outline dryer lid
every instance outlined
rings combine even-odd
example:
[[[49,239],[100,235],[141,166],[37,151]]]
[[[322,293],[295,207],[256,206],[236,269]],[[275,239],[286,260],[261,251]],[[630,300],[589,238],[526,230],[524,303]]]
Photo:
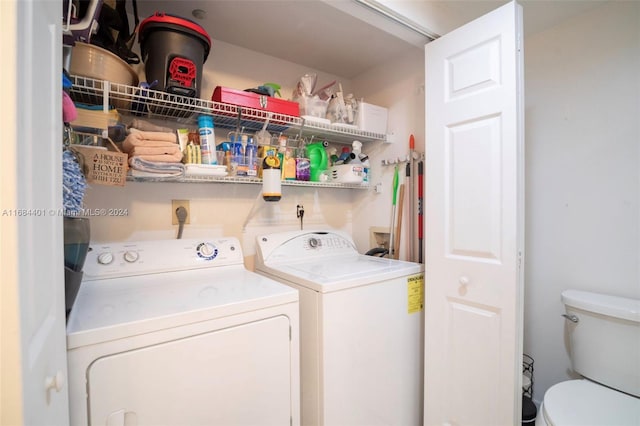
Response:
[[[549,424],[557,426],[572,425],[600,425],[637,426],[640,422],[640,399],[625,394],[584,379],[558,383],[547,390],[545,394],[543,407],[545,419]]]
[[[83,282],[67,323],[67,345],[69,349],[143,334],[165,329],[175,328],[189,324],[241,314],[288,303],[298,303],[298,292],[287,286],[248,270],[238,264],[220,267],[107,279]]]

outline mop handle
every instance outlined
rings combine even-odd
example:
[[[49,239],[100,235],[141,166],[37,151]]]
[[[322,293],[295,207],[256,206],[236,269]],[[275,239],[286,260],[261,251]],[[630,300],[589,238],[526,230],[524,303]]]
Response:
[[[423,234],[424,230],[423,221],[423,184],[424,186],[423,177],[423,163],[421,160],[418,164],[418,238],[419,242],[418,249],[418,262],[423,264]]]
[[[418,164],[418,236],[420,240],[422,240],[424,231],[423,226],[423,184],[424,186],[423,177],[423,163],[421,160]]]
[[[395,206],[397,202],[397,193],[399,181],[399,172],[398,167],[396,164],[395,168],[393,180],[393,192],[392,205]]]
[[[399,176],[398,165],[396,165],[394,170],[392,202],[391,221],[389,236],[389,254],[392,259],[394,255],[396,248],[394,244],[395,243],[394,238],[395,218],[397,198],[397,192]]]
[[[405,181],[409,188],[409,192],[408,196],[409,200],[409,209],[410,213],[409,220],[409,233],[411,241],[409,245],[409,260],[415,261],[415,243],[413,239],[416,235],[417,218],[416,203],[416,198],[415,177],[416,173],[414,168],[415,138],[413,134],[410,134],[409,141],[409,161],[407,162],[406,173],[406,177]]]

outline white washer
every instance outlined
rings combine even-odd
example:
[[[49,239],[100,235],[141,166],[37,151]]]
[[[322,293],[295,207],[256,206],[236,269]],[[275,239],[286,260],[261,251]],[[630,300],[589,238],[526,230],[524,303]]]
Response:
[[[85,264],[85,276],[67,324],[68,355],[71,425],[279,425],[300,424],[298,295],[296,290],[244,269],[241,246],[235,237],[210,240],[180,240],[133,242],[93,245]]]
[[[421,425],[423,416],[423,294],[424,285],[423,268],[420,264],[359,254],[351,238],[340,232],[323,232],[297,231],[257,237],[256,271],[299,290],[300,299],[302,424],[332,426]]]

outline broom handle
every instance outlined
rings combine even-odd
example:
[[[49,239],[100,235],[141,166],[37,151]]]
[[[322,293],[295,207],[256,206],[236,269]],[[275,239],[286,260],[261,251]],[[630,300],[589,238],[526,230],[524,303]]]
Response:
[[[398,208],[397,223],[397,230],[395,236],[395,250],[393,258],[398,259],[399,258],[400,248],[401,233],[403,214],[404,195],[405,183],[400,184],[399,191]]]
[[[424,184],[424,165],[422,160],[418,164],[418,242],[419,240],[418,249],[418,262],[423,264],[423,245],[424,225],[424,221],[423,217],[424,213],[424,202],[423,198]]]

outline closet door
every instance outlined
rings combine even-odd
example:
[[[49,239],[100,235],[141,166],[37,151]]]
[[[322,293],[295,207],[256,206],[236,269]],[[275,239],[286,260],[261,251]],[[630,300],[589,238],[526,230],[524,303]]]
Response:
[[[524,219],[523,75],[522,68],[521,6],[512,2],[426,45],[426,199],[425,364],[425,425],[515,425],[521,422],[521,386]]]
[[[62,190],[62,73],[61,18],[62,2],[58,0],[1,0],[0,5],[0,43],[3,59],[0,82],[0,122],[3,134],[0,167],[2,214],[0,222],[0,263],[2,343],[1,347],[3,404],[0,416],[0,424],[51,425],[64,425],[69,423],[68,411],[63,261]]]

